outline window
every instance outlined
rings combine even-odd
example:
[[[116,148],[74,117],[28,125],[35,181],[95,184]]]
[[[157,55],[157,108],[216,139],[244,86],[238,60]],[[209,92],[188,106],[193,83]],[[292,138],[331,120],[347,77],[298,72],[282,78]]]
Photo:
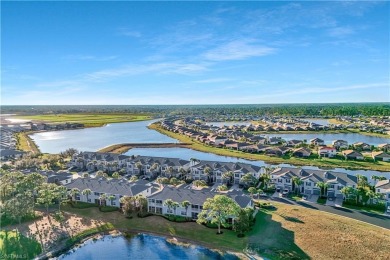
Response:
[[[340,190],[344,187],[339,185],[337,188],[337,190]]]
[[[162,204],[162,200],[156,200],[157,205],[158,204]]]
[[[111,205],[116,205],[116,202],[114,201],[112,201]]]
[[[89,197],[88,202],[91,202],[91,199]]]
[[[100,193],[96,192],[94,192],[95,197],[96,196],[100,196]]]
[[[199,209],[202,210],[203,208],[203,206],[199,206]]]
[[[153,199],[148,200],[152,203],[155,203],[155,200]]]
[[[191,208],[194,209],[198,209],[198,205],[191,205]]]
[[[331,187],[329,188],[334,189],[335,185],[334,186],[333,184],[329,186]]]
[[[281,183],[284,181],[281,179],[277,179],[278,182]]]
[[[390,194],[388,194],[388,198],[390,199]]]
[[[306,186],[311,186],[312,183],[310,182],[306,182]]]
[[[171,214],[172,212],[173,214],[173,210],[171,209],[167,209],[167,213]]]
[[[238,178],[240,177],[240,174],[235,174],[235,177]]]
[[[284,182],[289,183],[292,181],[290,179],[285,179],[287,180]]]
[[[186,211],[181,211],[181,215],[185,215],[184,216],[186,215]]]

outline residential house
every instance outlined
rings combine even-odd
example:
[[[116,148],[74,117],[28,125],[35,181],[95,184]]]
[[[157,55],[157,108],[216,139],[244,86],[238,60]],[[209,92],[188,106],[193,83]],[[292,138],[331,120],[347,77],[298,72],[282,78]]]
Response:
[[[363,160],[364,158],[364,157],[361,153],[354,150],[346,150],[342,151],[342,154],[345,158],[346,159]]]
[[[336,140],[332,141],[332,146],[338,150],[343,149],[348,149],[348,142],[344,140]]]
[[[157,214],[161,214],[165,215],[168,214],[180,216],[189,218],[193,219],[197,219],[198,215],[203,209],[203,205],[205,201],[209,198],[213,198],[214,196],[220,194],[206,189],[198,190],[179,188],[169,186],[165,186],[162,190],[148,197],[148,212]],[[253,202],[251,198],[241,192],[235,191],[222,194],[231,198],[242,208],[249,207],[253,208]],[[179,203],[179,206],[176,208],[170,208],[164,203],[167,199],[171,199],[175,202]],[[187,201],[191,204],[187,208],[182,206],[182,201]]]
[[[306,158],[310,156],[312,153],[310,149],[308,148],[303,147],[295,149],[294,148],[292,155],[296,157],[306,157]]]
[[[289,140],[286,145],[292,147],[296,147],[304,143],[302,140]]]
[[[326,157],[330,158],[335,156],[337,153],[336,148],[332,147],[324,146],[318,148],[318,155],[321,157]]]
[[[386,143],[382,144],[379,144],[377,147],[383,151],[388,152],[390,151],[390,144]]]
[[[112,206],[120,208],[120,198],[124,196],[131,196],[142,195],[146,197],[157,191],[157,186],[151,185],[153,184],[143,182],[142,180],[138,182],[129,182],[124,179],[111,179],[111,180],[103,178],[77,178],[70,183],[63,185],[69,190],[76,188],[81,192],[73,198],[77,201],[83,201],[81,202],[100,204]],[[91,194],[87,195],[82,194],[82,190],[89,189],[92,191]],[[100,201],[100,195],[106,194],[106,198],[104,201]],[[109,196],[113,196],[112,200]]]
[[[310,144],[317,146],[321,146],[325,145],[324,140],[323,140],[319,138],[315,138],[310,140]]]
[[[375,186],[375,189],[377,193],[382,194],[383,198],[385,201],[385,213],[390,214],[390,180],[380,180],[382,181],[378,181]]]
[[[390,162],[390,155],[382,151],[377,151],[379,152],[372,152],[372,157],[373,159],[379,161],[377,160],[388,162]]]
[[[355,149],[366,150],[371,150],[371,146],[369,144],[362,142],[357,142],[353,144],[353,146]]]
[[[295,177],[299,178],[303,182],[298,188],[300,193],[309,195],[312,194],[316,195],[320,195],[320,188],[316,186],[318,182],[323,182],[328,184],[325,196],[330,197],[345,197],[341,192],[341,188],[348,186],[353,187],[357,187],[357,177],[345,173],[329,171],[319,170],[304,169],[288,167],[282,167],[277,169],[271,173],[272,182],[277,188],[282,189],[287,189],[291,191],[295,190],[295,186],[293,182],[293,178]]]

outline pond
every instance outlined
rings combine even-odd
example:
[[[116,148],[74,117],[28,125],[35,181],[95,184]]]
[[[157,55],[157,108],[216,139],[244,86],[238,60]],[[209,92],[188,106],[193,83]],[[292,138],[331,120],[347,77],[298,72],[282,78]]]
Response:
[[[226,254],[222,255],[217,252],[211,250],[204,247],[192,245],[190,246],[181,246],[170,243],[166,241],[166,238],[152,235],[140,234],[128,239],[122,236],[115,236],[107,235],[97,240],[90,239],[85,242],[79,247],[70,250],[66,253],[60,256],[58,259],[71,260],[75,259],[92,260],[100,259],[104,260],[109,259],[146,259],[150,260],[161,259],[165,260],[170,259],[181,259],[179,260],[189,259],[240,259],[233,254]]]
[[[125,153],[125,155],[134,155],[151,156],[173,158],[179,158],[187,160],[194,158],[201,160],[217,161],[226,162],[239,162],[251,164],[258,166],[288,167],[298,167],[288,164],[271,165],[259,160],[255,161],[248,160],[236,158],[235,157],[223,156],[194,150],[186,148],[134,148]],[[390,172],[384,172],[365,170],[349,170],[341,168],[334,168],[336,169],[331,169],[332,171],[343,172],[353,175],[361,174],[369,178],[374,175],[379,176],[390,177]],[[318,167],[310,166],[304,166],[301,168],[308,169],[319,169]]]
[[[146,121],[109,124],[103,127],[89,128],[73,130],[54,131],[37,133],[30,136],[43,153],[58,153],[69,148],[75,148],[81,151],[94,151],[113,144],[126,143],[175,143],[177,140],[161,134],[158,132],[147,128],[148,125],[156,121],[157,120],[150,120]]]

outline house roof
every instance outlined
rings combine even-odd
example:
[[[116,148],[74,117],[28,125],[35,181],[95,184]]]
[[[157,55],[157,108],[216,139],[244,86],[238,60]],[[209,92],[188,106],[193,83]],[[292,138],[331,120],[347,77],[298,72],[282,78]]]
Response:
[[[381,180],[380,182],[379,180],[375,186],[375,188],[385,189],[390,190],[390,180]]]
[[[135,183],[131,183],[125,180],[120,179],[110,180],[103,178],[78,178],[70,183],[65,185],[68,189],[77,188],[81,191],[85,189],[91,189],[91,191],[96,192],[109,194],[113,194],[125,196],[134,196],[151,187],[151,185],[139,184]]]

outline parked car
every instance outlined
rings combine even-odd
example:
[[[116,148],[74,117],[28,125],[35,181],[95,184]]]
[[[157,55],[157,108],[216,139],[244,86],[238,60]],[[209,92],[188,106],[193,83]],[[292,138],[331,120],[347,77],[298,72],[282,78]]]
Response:
[[[280,188],[276,188],[276,192],[280,193],[281,189]]]
[[[289,191],[288,189],[284,189],[282,193],[282,196],[285,197],[288,195]]]

